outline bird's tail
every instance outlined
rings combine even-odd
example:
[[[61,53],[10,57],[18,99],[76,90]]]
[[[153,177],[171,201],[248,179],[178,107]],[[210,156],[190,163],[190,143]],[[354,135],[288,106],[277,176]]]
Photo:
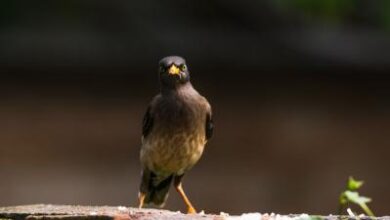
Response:
[[[164,206],[166,200],[168,196],[169,189],[172,182],[173,176],[174,175],[166,176],[159,176],[152,172],[146,169],[144,169],[142,173],[142,179],[140,188],[140,192],[144,194],[145,198],[144,202],[147,204],[152,203],[156,205],[161,207]]]

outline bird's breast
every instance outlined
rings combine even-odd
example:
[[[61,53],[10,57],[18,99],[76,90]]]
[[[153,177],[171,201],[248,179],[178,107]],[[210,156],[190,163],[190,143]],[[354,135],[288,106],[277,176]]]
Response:
[[[149,139],[145,142],[141,151],[141,160],[144,161],[148,168],[156,172],[170,173],[174,173],[181,174],[192,167],[199,159],[202,155],[205,143],[204,139],[196,135],[188,135],[184,133],[178,133],[174,135],[166,135],[158,136]]]
[[[150,169],[156,172],[181,174],[192,167],[197,162],[201,156],[206,142],[204,126],[205,118],[205,113],[196,106],[175,106],[175,108],[161,108],[161,112],[157,113],[156,115],[154,127],[151,133],[144,142],[141,152],[141,161]]]

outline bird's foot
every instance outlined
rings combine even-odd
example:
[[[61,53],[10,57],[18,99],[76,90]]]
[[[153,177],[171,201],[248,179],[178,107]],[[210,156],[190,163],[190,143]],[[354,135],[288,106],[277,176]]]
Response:
[[[189,208],[188,206],[187,213],[188,214],[196,214],[197,212],[194,207],[190,206]]]
[[[139,195],[139,203],[138,208],[141,209],[142,208],[144,204],[145,194],[140,192]]]

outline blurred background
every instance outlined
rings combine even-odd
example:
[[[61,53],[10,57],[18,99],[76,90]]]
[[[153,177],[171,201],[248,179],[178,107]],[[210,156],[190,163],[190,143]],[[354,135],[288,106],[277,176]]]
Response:
[[[0,206],[40,203],[98,205],[136,205],[140,171],[139,156],[142,117],[148,103],[159,90],[157,78],[157,62],[164,56],[176,54],[186,57],[194,86],[213,104],[215,119],[215,137],[209,142],[202,159],[184,179],[184,186],[197,209],[216,213],[222,212],[237,213],[255,211],[261,212],[326,214],[336,213],[339,193],[343,190],[349,175],[366,181],[361,193],[374,199],[370,206],[377,215],[389,215],[390,118],[390,0],[330,0],[316,1],[304,0],[232,1],[228,0],[168,1],[147,0],[143,1],[91,1],[1,1],[0,9]],[[167,205],[167,209],[184,211],[184,205],[172,189]]]

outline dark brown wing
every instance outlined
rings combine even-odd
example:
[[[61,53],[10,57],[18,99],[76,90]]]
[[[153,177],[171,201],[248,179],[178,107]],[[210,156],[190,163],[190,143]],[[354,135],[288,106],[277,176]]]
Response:
[[[206,116],[206,122],[205,126],[206,132],[205,131],[206,136],[206,140],[208,140],[212,137],[214,128],[214,126],[212,118],[211,112],[208,112]]]
[[[147,109],[145,114],[143,120],[142,132],[143,138],[146,138],[151,131],[153,126],[153,118],[151,114],[151,109],[150,105]]]

